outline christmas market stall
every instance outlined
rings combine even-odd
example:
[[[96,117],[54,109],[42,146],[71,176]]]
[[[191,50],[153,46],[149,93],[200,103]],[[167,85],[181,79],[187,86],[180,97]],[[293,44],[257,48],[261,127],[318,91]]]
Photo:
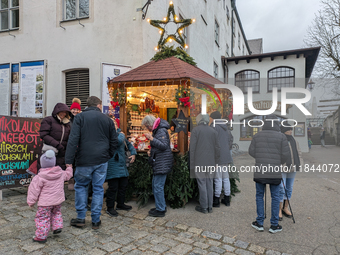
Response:
[[[150,149],[150,143],[144,135],[147,131],[143,129],[141,124],[144,117],[149,114],[159,117],[168,121],[170,125],[169,134],[171,147],[175,160],[172,172],[168,175],[165,187],[165,198],[172,208],[182,207],[187,203],[189,198],[197,197],[198,192],[196,180],[191,178],[188,166],[188,150],[190,142],[190,131],[196,124],[196,116],[202,111],[201,107],[202,97],[206,101],[207,113],[218,110],[227,118],[231,113],[229,94],[226,90],[215,89],[213,85],[223,83],[197,67],[193,58],[189,56],[185,50],[189,47],[185,42],[183,35],[184,29],[193,23],[196,19],[181,19],[176,15],[172,0],[170,1],[167,16],[161,20],[146,20],[153,26],[159,29],[160,38],[156,47],[156,53],[151,61],[130,71],[112,79],[107,83],[111,98],[110,112],[114,115],[121,129],[138,152],[136,160],[129,168],[129,184],[127,197],[136,196],[140,206],[145,205],[152,194],[152,170],[148,162],[148,156],[146,152]],[[178,43],[180,47],[167,46],[168,43]],[[231,185],[232,194],[238,187]]]
[[[152,171],[148,163],[146,151],[150,149],[149,142],[144,135],[145,131],[141,125],[142,120],[148,113],[166,120],[175,128],[169,130],[170,139],[175,158],[174,170],[169,176],[165,190],[166,198],[172,207],[182,207],[190,198],[195,196],[197,192],[195,180],[190,178],[187,160],[187,154],[190,137],[189,124],[191,129],[196,125],[195,118],[201,111],[201,95],[207,95],[207,112],[218,110],[228,116],[230,112],[229,94],[223,90],[219,91],[214,89],[214,84],[220,84],[221,82],[202,70],[175,57],[170,57],[156,61],[151,61],[113,79],[108,82],[108,88],[111,95],[111,100],[110,110],[119,121],[121,129],[138,151],[136,162],[130,168],[130,192],[136,191],[141,205],[145,204],[152,193],[151,188]]]

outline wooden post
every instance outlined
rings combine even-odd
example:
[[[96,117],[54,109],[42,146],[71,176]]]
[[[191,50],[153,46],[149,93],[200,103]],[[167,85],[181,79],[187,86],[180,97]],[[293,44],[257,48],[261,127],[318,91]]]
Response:
[[[120,110],[119,114],[120,118],[120,127],[122,131],[126,136],[127,134],[127,110],[125,106],[126,106],[125,104],[121,106],[120,105]]]
[[[180,152],[179,151],[180,155],[184,155],[188,150],[188,133],[186,134],[182,131],[178,133],[178,141],[177,148]],[[178,107],[177,117],[179,116],[181,109],[186,117],[188,117],[189,113],[189,107],[179,106]]]

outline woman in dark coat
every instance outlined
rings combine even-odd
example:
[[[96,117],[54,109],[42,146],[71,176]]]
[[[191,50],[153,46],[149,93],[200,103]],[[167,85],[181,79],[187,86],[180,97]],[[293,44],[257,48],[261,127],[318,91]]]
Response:
[[[303,166],[304,164],[301,151],[299,145],[298,141],[296,141],[292,135],[293,128],[290,124],[286,123],[286,125],[281,127],[281,131],[287,138],[290,151],[290,156],[284,165],[287,166],[289,170],[282,173],[282,178],[283,184],[281,181],[280,188],[280,196],[281,194],[280,205],[279,220],[282,220],[282,214],[289,218],[292,218],[292,213],[290,212],[287,199],[290,200],[292,195],[293,188],[296,172],[300,172],[300,166]]]
[[[61,103],[57,103],[55,106],[51,116],[46,117],[42,120],[40,129],[39,134],[40,132],[40,137],[43,141],[44,144],[52,146],[58,150],[56,157],[56,165],[60,166],[64,170],[66,169],[65,160],[65,154],[67,143],[69,137],[70,131],[70,119],[69,121],[70,112],[69,107],[65,104]],[[40,164],[38,159],[38,169],[40,168]]]
[[[128,179],[129,173],[126,164],[126,157],[125,152],[126,148],[131,152],[130,163],[133,163],[137,154],[135,149],[132,145],[125,137],[124,133],[122,133],[116,121],[114,121],[117,130],[118,136],[118,147],[114,155],[108,162],[107,174],[106,179],[108,182],[108,188],[106,194],[107,214],[113,217],[117,217],[118,214],[114,207],[117,193],[117,204],[116,209],[119,210],[124,210],[128,211],[132,209],[132,207],[128,205],[124,204],[125,200],[125,194],[128,183]]]
[[[149,216],[156,217],[164,217],[166,212],[166,204],[164,194],[164,187],[167,175],[167,174],[171,172],[173,164],[173,157],[172,152],[170,146],[170,140],[168,130],[170,127],[169,123],[166,120],[159,118],[156,119],[153,115],[147,115],[142,121],[142,126],[144,126],[148,131],[152,131],[152,135],[146,132],[145,137],[150,140],[151,150],[148,154],[149,154],[149,161],[151,162],[153,169],[153,176],[152,185],[153,193],[155,198],[155,202],[156,208],[151,209],[149,212]]]

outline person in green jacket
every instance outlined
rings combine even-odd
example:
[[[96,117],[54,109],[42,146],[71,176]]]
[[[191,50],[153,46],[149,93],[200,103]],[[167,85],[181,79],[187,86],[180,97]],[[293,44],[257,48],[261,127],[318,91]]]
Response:
[[[134,163],[137,152],[130,142],[126,139],[124,134],[118,126],[115,120],[114,122],[117,130],[118,136],[118,147],[114,155],[108,162],[107,174],[106,179],[108,183],[108,189],[106,193],[106,199],[107,209],[106,213],[113,217],[117,217],[118,215],[117,210],[125,210],[127,211],[132,209],[132,207],[128,205],[124,204],[125,200],[125,194],[128,183],[128,179],[129,173],[126,164],[126,157],[125,150],[129,150],[131,153],[130,159],[130,163]],[[114,208],[116,197],[117,193],[117,203],[116,210]]]

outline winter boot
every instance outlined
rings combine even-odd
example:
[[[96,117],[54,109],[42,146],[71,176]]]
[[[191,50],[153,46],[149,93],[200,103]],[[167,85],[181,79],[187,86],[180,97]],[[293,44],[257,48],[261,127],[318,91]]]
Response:
[[[220,200],[219,199],[221,198],[214,196],[213,201],[213,207],[220,207]]]
[[[287,200],[284,200],[282,212],[284,216],[286,216],[288,218],[292,218],[292,215],[289,209],[289,205]]]
[[[282,221],[283,219],[282,214],[283,202],[280,202],[279,213],[279,221]]]
[[[230,206],[230,196],[224,196],[224,197],[221,202],[227,206]]]

